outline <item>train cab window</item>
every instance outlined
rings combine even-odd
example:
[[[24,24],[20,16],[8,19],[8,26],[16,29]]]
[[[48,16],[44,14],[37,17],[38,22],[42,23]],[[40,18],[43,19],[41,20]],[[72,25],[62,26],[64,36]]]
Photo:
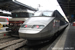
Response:
[[[52,16],[53,12],[54,11],[38,11],[34,13],[34,16]]]
[[[43,11],[42,16],[52,16],[53,12],[49,11],[51,12],[44,12]]]

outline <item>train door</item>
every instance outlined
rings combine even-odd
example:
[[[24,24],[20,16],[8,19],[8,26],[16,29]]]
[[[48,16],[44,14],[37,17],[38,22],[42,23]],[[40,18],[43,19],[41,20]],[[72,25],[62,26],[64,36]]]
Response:
[[[58,20],[56,20],[56,30],[58,30],[60,25],[60,21]]]
[[[60,21],[55,19],[53,23],[53,30],[54,32],[58,31],[58,30],[60,26]]]
[[[56,24],[54,19],[53,24],[53,34],[55,31],[55,26],[56,28],[55,24]]]

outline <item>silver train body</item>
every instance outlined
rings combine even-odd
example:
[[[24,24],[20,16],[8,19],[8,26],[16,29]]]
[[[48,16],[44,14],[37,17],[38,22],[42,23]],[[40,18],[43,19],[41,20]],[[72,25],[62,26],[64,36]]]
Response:
[[[54,17],[44,17],[46,16],[42,17],[41,16],[39,17],[32,17],[27,20],[27,21],[22,24],[19,30],[19,36],[22,38],[29,40],[40,40],[49,39],[53,37],[56,32],[61,30],[62,29],[68,25],[64,25],[60,26],[60,20],[58,18]]]

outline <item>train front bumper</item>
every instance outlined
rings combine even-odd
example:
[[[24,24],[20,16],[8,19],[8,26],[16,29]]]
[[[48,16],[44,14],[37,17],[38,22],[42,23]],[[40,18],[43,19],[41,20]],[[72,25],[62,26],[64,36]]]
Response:
[[[19,36],[22,38],[30,40],[41,40],[41,34],[37,33],[38,34],[31,34],[23,33],[19,33]]]

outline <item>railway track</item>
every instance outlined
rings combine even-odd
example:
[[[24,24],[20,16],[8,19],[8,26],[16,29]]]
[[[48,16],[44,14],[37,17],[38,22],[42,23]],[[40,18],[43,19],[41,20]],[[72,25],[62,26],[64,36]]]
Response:
[[[14,50],[24,45],[25,45],[26,41],[25,39],[21,39],[12,37],[8,38],[6,38],[0,39],[0,50]]]
[[[0,44],[3,43],[13,40],[16,40],[16,38],[10,38],[6,39],[2,39],[0,40]]]

